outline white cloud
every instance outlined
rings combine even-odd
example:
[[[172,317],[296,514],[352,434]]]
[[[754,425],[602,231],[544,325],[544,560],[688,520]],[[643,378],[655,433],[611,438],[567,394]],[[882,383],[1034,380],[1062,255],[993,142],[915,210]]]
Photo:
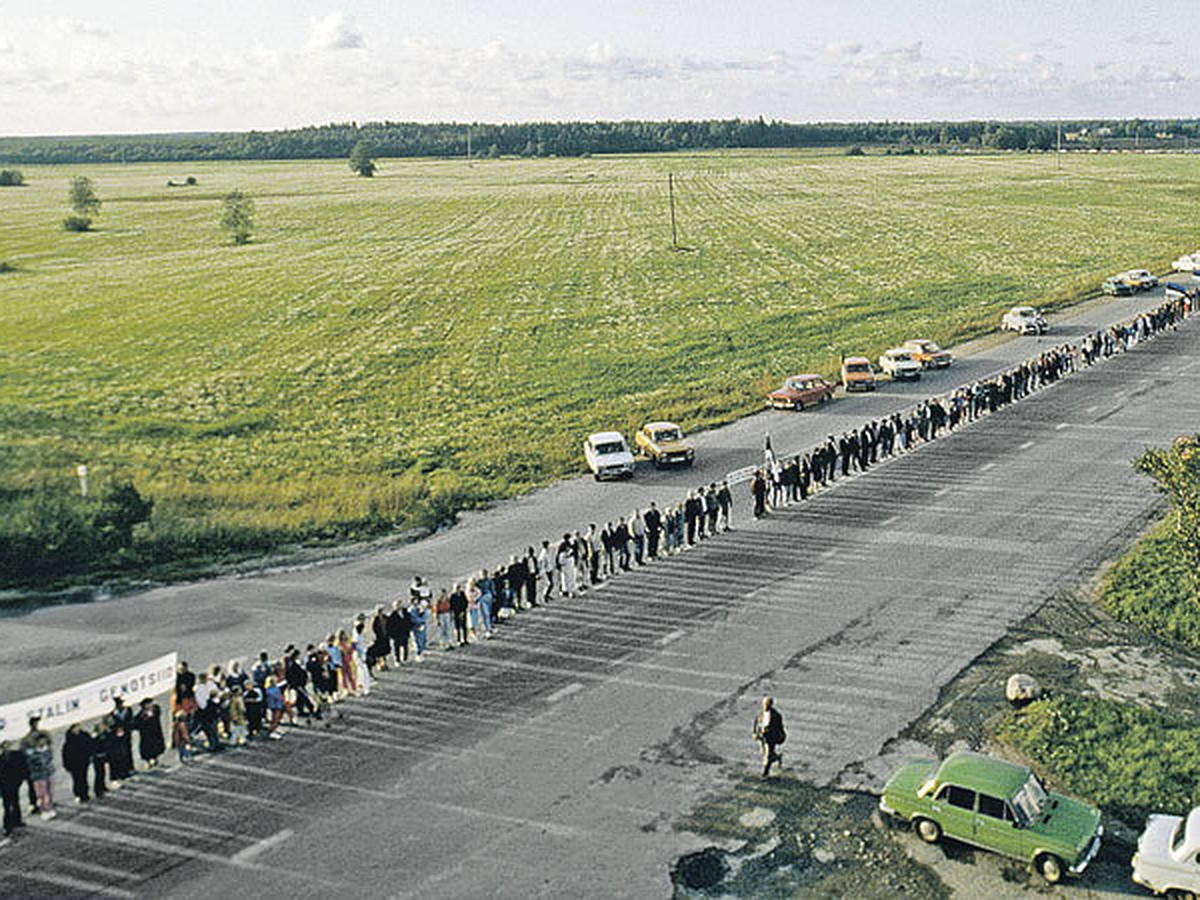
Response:
[[[826,51],[832,55],[849,57],[858,55],[862,53],[864,48],[863,44],[858,42],[831,42],[825,45]]]
[[[102,26],[96,24],[77,19],[61,18],[56,22],[59,29],[69,35],[81,37],[103,39],[109,38],[112,34]]]
[[[305,45],[305,51],[316,52],[362,49],[366,46],[363,34],[343,12],[333,12],[320,19],[311,19],[311,27],[309,37]]]

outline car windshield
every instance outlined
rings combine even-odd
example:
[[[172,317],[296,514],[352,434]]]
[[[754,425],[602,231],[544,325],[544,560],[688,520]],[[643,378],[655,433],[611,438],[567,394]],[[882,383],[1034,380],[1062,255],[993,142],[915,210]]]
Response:
[[[1025,783],[1012,799],[1011,803],[1021,824],[1026,826],[1035,819],[1041,812],[1047,797],[1045,789],[1035,775],[1031,773],[1029,777]]]
[[[855,363],[851,364],[846,364],[846,372],[862,373],[871,371],[869,365],[865,363]]]
[[[1184,820],[1180,820],[1176,825],[1172,834],[1170,845],[1172,851],[1175,852],[1181,848],[1184,842],[1185,832],[1185,824]]]
[[[929,353],[933,353],[940,352],[940,347],[936,343],[930,342],[925,342],[923,346],[923,351]]]
[[[804,390],[810,388],[810,381],[793,379],[786,382],[785,387],[794,390]]]
[[[623,452],[626,448],[623,442],[603,442],[595,445],[595,450],[597,454],[604,455],[614,454]]]
[[[653,436],[654,440],[664,442],[677,441],[681,439],[681,432],[677,429],[665,429],[654,432]]]
[[[890,352],[889,357],[895,361],[911,361],[912,358],[910,354],[906,352]]]

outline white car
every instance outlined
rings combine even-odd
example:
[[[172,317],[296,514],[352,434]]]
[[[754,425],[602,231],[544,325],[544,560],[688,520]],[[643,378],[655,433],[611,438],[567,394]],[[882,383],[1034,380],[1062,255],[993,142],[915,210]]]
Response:
[[[1137,850],[1132,859],[1132,880],[1158,894],[1168,893],[1178,897],[1200,896],[1200,806],[1190,812],[1186,819],[1174,815],[1154,814],[1149,816],[1144,830],[1138,841]]]
[[[590,435],[583,445],[585,459],[588,467],[596,479],[632,477],[634,467],[634,458],[624,437],[619,432],[603,432]]]
[[[879,357],[878,362],[880,371],[891,376],[895,380],[919,380],[922,372],[922,364],[915,360],[911,351],[901,348],[891,348]]]
[[[1048,323],[1037,309],[1027,306],[1018,306],[1013,308],[1003,316],[1001,325],[1002,329],[1015,331],[1021,334],[1042,335],[1048,330]]]
[[[1172,263],[1173,270],[1184,272],[1194,272],[1200,269],[1200,252],[1182,256]]]

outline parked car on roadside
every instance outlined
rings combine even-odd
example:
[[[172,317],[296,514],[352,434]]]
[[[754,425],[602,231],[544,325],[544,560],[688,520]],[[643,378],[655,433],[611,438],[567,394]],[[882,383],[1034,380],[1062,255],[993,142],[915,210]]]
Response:
[[[915,359],[911,351],[901,347],[886,350],[879,358],[878,365],[881,372],[888,375],[895,380],[920,380],[923,365]]]
[[[1042,335],[1048,330],[1048,322],[1037,309],[1029,306],[1018,306],[1013,308],[1002,317],[1001,328],[1007,330],[1012,330],[1024,335]]]
[[[638,450],[660,468],[670,465],[679,465],[690,466],[694,463],[695,451],[690,442],[686,440],[680,427],[674,423],[663,421],[646,423],[635,435],[635,444]]]
[[[904,342],[902,346],[912,352],[913,358],[925,368],[942,368],[947,367],[954,361],[951,353],[941,348],[934,341],[926,339],[912,339]]]
[[[841,372],[841,381],[847,392],[858,391],[873,391],[875,387],[875,375],[869,360],[865,357],[847,357],[842,361]]]
[[[595,479],[631,477],[634,469],[634,458],[624,437],[618,432],[601,432],[590,435],[583,445],[585,460]]]
[[[832,398],[836,386],[817,374],[802,374],[787,378],[781,387],[767,395],[768,404],[775,408],[800,410],[817,403],[824,403]]]
[[[1120,276],[1114,276],[1105,280],[1102,285],[1102,292],[1108,295],[1117,296],[1126,296],[1134,294],[1134,288],[1130,283]]]
[[[1152,289],[1158,285],[1158,279],[1147,270],[1143,269],[1134,269],[1121,273],[1116,277],[1122,279],[1133,289],[1139,291],[1144,291]]]
[[[1192,810],[1186,818],[1173,815],[1153,814],[1148,817],[1145,828],[1138,840],[1137,849],[1132,859],[1132,880],[1158,894],[1167,894],[1174,897],[1200,897],[1200,807]]]
[[[949,755],[940,764],[935,760],[923,759],[908,761],[887,780],[879,804],[881,811],[910,822],[920,838],[931,844],[946,837],[1031,863],[1046,881],[1054,884],[1069,874],[1081,874],[1098,852],[1103,829],[1098,808],[1047,790],[1029,767],[974,752],[960,751]]]
[[[1200,270],[1200,252],[1184,255],[1176,259],[1172,264],[1173,270],[1184,272],[1195,272]]]

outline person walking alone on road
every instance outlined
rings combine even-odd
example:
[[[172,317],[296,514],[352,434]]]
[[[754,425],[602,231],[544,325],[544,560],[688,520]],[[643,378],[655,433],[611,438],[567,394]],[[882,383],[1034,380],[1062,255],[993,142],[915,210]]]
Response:
[[[782,765],[782,755],[775,749],[786,741],[782,714],[774,706],[773,697],[763,697],[760,714],[756,718],[752,735],[761,746],[763,761],[763,770],[762,774],[765,779],[769,774],[771,765],[776,762]]]

